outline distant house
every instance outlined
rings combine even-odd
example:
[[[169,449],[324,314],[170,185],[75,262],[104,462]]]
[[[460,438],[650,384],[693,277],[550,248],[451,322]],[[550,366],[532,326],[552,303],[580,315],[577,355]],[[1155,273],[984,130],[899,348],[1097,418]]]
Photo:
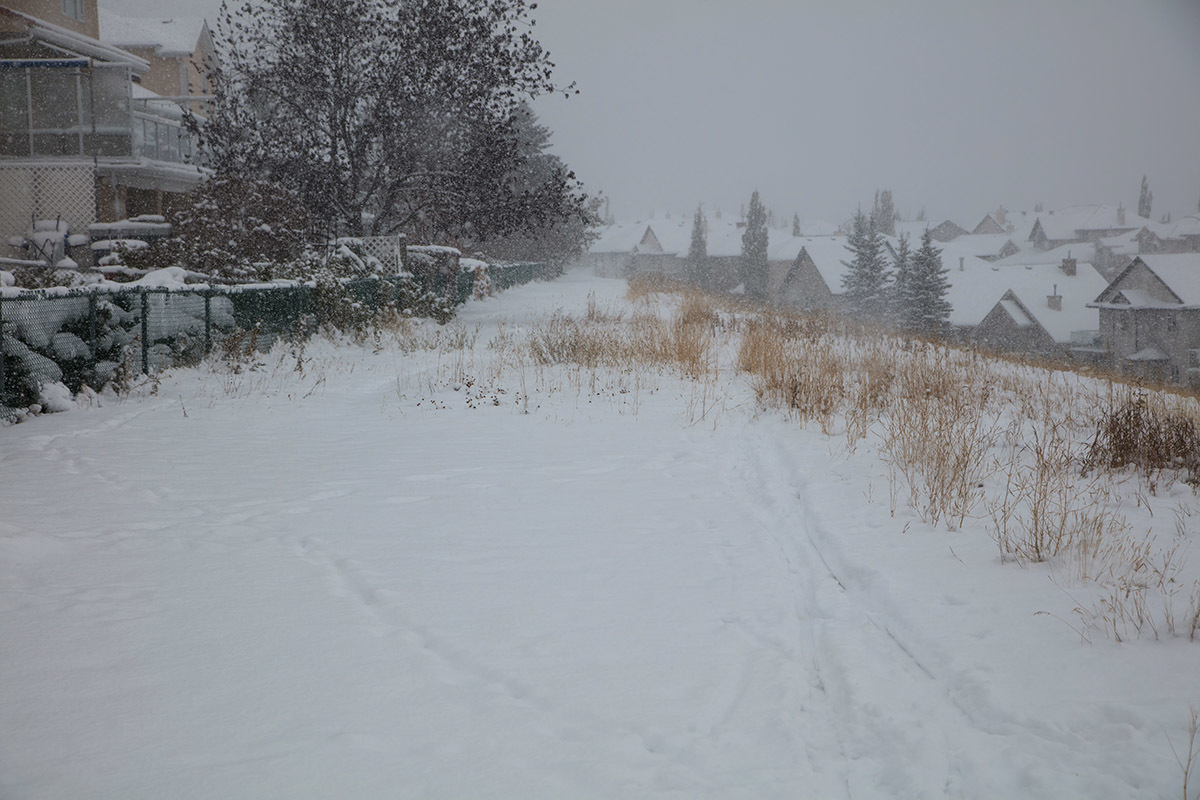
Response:
[[[146,61],[151,69],[139,79],[140,86],[162,97],[181,103],[202,102],[211,92],[211,83],[203,67],[215,60],[215,47],[207,22],[201,17],[144,18],[119,15],[105,8],[99,8],[100,39]]]
[[[1200,384],[1200,254],[1147,255],[1136,256],[1131,264],[1097,296],[1091,306],[1099,310],[1101,342],[1105,350],[1111,354],[1116,366],[1126,373],[1155,380]]]
[[[1148,224],[1149,220],[1126,212],[1123,206],[1091,205],[1081,205],[1039,213],[1028,237],[1037,249],[1048,250],[1072,243],[1094,243],[1098,240],[1136,231]]]
[[[580,260],[581,264],[592,268],[597,275],[604,277],[625,277],[626,270],[630,263],[635,249],[643,238],[647,228],[646,223],[619,223],[601,228],[598,237],[594,240]]]
[[[0,8],[0,96],[3,100],[0,137],[0,241],[25,232],[33,219],[63,220],[78,234],[96,221],[109,222],[140,214],[158,214],[176,196],[194,189],[205,175],[196,141],[183,129],[181,104],[150,91],[139,82],[152,73],[149,61],[99,39],[100,21],[96,0],[6,0]]]
[[[992,349],[1052,356],[1073,355],[1077,357],[1090,357],[1095,348],[1099,325],[1099,312],[1088,305],[1108,283],[1092,265],[1065,258],[1061,264],[1030,265],[996,270],[1000,280],[1009,287],[975,328],[970,337],[976,344]]]
[[[1140,252],[1192,253],[1200,251],[1200,215],[1185,216],[1176,221],[1167,223],[1151,223],[1146,230],[1147,237],[1152,236],[1157,243],[1157,249],[1144,249]]]
[[[849,269],[843,263],[851,258],[844,237],[794,237],[781,242],[770,250],[769,255],[776,275],[783,274],[771,293],[778,303],[787,307],[807,311],[824,310],[837,311],[844,307],[842,282]]]
[[[987,214],[971,232],[972,235],[994,235],[1007,233],[1003,225],[994,218],[992,214]]]
[[[955,245],[986,261],[997,261],[1020,253],[1020,249],[1006,232],[998,234],[971,234],[959,237],[954,240]]]
[[[931,237],[936,241],[943,243],[953,241],[958,237],[968,235],[968,232],[963,228],[950,220],[946,220],[938,225],[930,229]]]

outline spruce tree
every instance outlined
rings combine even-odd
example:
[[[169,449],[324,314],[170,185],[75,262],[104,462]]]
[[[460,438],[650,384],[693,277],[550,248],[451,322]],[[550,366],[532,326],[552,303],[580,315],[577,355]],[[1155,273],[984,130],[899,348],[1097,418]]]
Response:
[[[867,319],[879,320],[886,310],[889,275],[883,253],[884,242],[873,215],[867,218],[860,209],[856,214],[851,232],[847,239],[846,246],[853,256],[852,260],[842,262],[849,270],[842,279],[848,311]]]
[[[792,237],[798,237],[802,235],[801,222],[798,213],[795,213],[793,218],[792,227]]]
[[[906,329],[915,329],[919,323],[917,311],[919,305],[915,292],[916,284],[914,280],[912,255],[907,234],[902,234],[899,239],[899,243],[894,253],[894,281],[892,287],[892,315],[897,324]]]
[[[921,245],[912,258],[911,276],[915,329],[926,334],[939,335],[946,331],[952,307],[946,298],[949,287],[948,270],[944,268],[941,259],[941,249],[934,247],[931,233],[928,229],[923,233]]]
[[[746,225],[742,237],[741,267],[744,286],[747,297],[760,301],[765,301],[767,296],[768,276],[768,239],[767,212],[759,197],[759,193],[754,190],[746,217]]]
[[[685,263],[685,273],[690,283],[696,286],[707,288],[709,283],[707,249],[706,237],[707,233],[707,226],[701,208],[697,207],[694,218],[689,249]]]
[[[1138,216],[1145,218],[1149,218],[1152,207],[1152,194],[1149,188],[1147,176],[1143,174],[1138,206]]]
[[[896,212],[890,190],[885,189],[876,193],[875,205],[872,213],[875,219],[878,230],[885,235],[894,236],[895,232]]]

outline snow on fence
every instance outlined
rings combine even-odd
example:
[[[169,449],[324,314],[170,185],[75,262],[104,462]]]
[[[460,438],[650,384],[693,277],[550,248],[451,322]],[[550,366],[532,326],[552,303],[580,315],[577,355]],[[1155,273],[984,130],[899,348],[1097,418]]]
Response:
[[[43,387],[61,382],[74,393],[87,386],[97,389],[115,379],[199,361],[218,342],[231,335],[251,333],[257,346],[265,349],[281,336],[306,335],[324,322],[314,285],[293,283],[276,285],[169,287],[110,285],[82,289],[0,290],[0,417],[13,417],[14,411],[43,401]],[[406,307],[399,277],[363,279],[346,283],[347,294],[360,305],[376,308],[391,302],[402,312]],[[489,265],[486,269],[492,290],[500,290],[535,280],[555,277],[554,269],[544,264]],[[434,274],[422,289],[460,306],[473,296],[478,275],[465,269],[453,278]]]

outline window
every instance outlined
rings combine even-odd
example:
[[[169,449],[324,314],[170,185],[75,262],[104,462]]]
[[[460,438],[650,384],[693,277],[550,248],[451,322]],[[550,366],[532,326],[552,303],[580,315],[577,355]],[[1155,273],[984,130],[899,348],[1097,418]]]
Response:
[[[61,6],[63,15],[75,20],[80,21],[84,21],[84,0],[62,0]]]

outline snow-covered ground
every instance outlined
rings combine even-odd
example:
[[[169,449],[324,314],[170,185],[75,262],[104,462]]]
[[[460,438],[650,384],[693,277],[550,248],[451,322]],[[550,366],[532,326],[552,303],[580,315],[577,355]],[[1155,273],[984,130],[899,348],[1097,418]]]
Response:
[[[169,374],[131,399],[100,398],[87,407],[0,430],[0,797],[16,798],[381,798],[1175,798],[1181,790],[1189,706],[1200,701],[1200,645],[1179,637],[1118,644],[1100,634],[1081,642],[1071,588],[1044,566],[1001,564],[981,519],[956,532],[931,529],[902,507],[891,516],[887,471],[869,445],[847,452],[844,441],[757,407],[746,379],[730,375],[714,389],[663,374],[502,367],[504,344],[558,309],[581,316],[589,305],[628,313],[624,282],[572,274],[467,305],[436,349],[400,349],[386,337],[363,346],[314,341],[298,361],[285,347],[236,372],[221,362]],[[1151,510],[1194,524],[1192,490],[1177,486]]]

